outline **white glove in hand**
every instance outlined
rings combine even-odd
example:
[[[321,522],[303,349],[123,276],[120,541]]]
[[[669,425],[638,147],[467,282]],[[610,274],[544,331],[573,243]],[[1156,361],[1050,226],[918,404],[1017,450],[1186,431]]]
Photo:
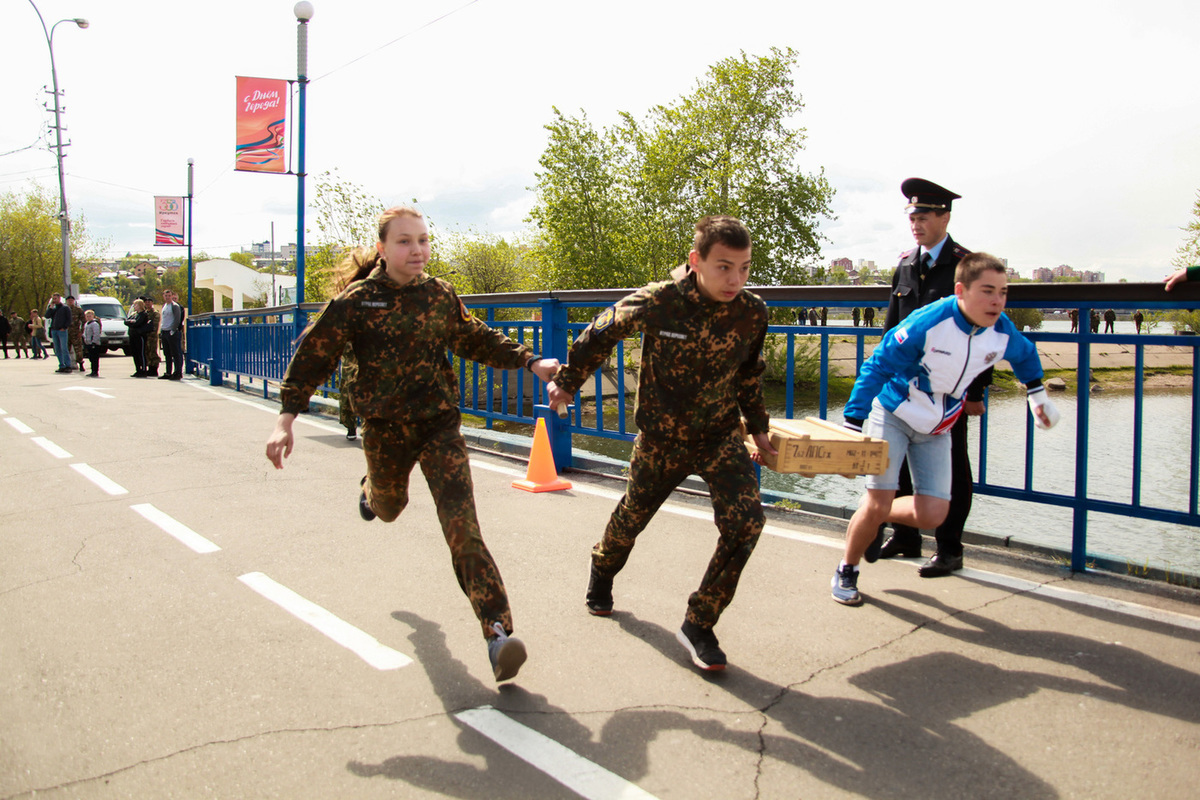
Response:
[[[1037,428],[1047,430],[1055,426],[1060,418],[1060,413],[1052,402],[1047,396],[1045,389],[1028,395],[1027,399],[1030,409],[1033,413],[1034,421]],[[1044,412],[1049,422],[1045,424],[1037,412],[1039,408]]]

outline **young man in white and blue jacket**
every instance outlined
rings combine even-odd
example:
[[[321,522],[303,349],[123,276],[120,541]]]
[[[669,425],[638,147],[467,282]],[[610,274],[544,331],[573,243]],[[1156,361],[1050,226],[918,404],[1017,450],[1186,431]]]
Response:
[[[1058,421],[1059,414],[1047,397],[1041,381],[1043,372],[1035,345],[1024,337],[1004,313],[1007,294],[1007,277],[1004,263],[985,252],[966,255],[956,267],[954,295],[920,308],[888,332],[862,367],[844,411],[845,426],[888,441],[889,466],[885,473],[866,476],[866,496],[849,522],[844,557],[831,583],[833,599],[849,606],[863,603],[857,588],[858,563],[871,549],[877,556],[881,524],[896,522],[916,528],[934,528],[946,518],[951,495],[951,445],[949,431],[963,411],[966,388],[975,377],[1002,359],[1010,362],[1016,376],[1027,388],[1029,404],[1038,428],[1049,429]],[[897,499],[899,467],[907,455],[915,494]]]

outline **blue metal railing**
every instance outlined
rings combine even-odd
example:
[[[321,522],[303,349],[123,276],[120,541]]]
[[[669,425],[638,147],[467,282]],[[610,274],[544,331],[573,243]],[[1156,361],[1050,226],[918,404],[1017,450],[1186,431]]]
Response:
[[[1010,308],[1078,308],[1081,322],[1078,333],[1028,332],[1034,342],[1066,342],[1077,344],[1077,404],[1074,482],[1069,493],[1035,487],[1032,416],[1026,414],[1024,471],[1020,485],[995,484],[988,479],[988,414],[980,418],[976,492],[982,494],[1068,508],[1072,511],[1071,570],[1087,569],[1087,522],[1090,511],[1200,527],[1197,486],[1200,481],[1200,395],[1193,386],[1189,429],[1190,459],[1187,509],[1162,508],[1142,502],[1145,347],[1153,345],[1190,346],[1193,375],[1200,364],[1200,336],[1092,334],[1086,322],[1091,311],[1141,309],[1152,311],[1200,308],[1200,285],[1185,285],[1168,295],[1157,284],[1015,285],[1010,291]],[[575,436],[632,441],[635,436],[626,413],[627,399],[635,390],[626,386],[626,357],[632,341],[619,344],[610,363],[615,368],[594,374],[589,390],[596,399],[594,420],[587,421],[578,398],[568,419],[560,420],[544,406],[546,388],[525,372],[497,370],[455,358],[462,412],[482,418],[489,429],[498,420],[530,424],[545,418],[557,465],[565,470],[572,464],[572,441]],[[240,389],[242,379],[262,381],[263,395],[282,379],[304,320],[319,305],[197,315],[188,320],[188,369],[207,373],[212,384],[220,385],[230,373]],[[1091,345],[1101,342],[1135,347],[1135,398],[1131,496],[1127,503],[1098,497],[1089,492],[1088,471]],[[627,293],[627,289],[534,294],[464,296],[465,304],[491,325],[545,355],[565,360],[570,343],[588,324],[584,319]],[[828,418],[831,337],[854,337],[856,374],[867,354],[867,340],[877,341],[882,328],[772,324],[768,329],[773,345],[783,349],[784,417],[795,416],[796,350],[810,351],[813,336],[819,364],[819,416]],[[796,308],[887,307],[887,287],[756,287],[775,314],[794,318]],[[337,392],[337,371],[319,391]],[[604,398],[614,400],[610,414]]]

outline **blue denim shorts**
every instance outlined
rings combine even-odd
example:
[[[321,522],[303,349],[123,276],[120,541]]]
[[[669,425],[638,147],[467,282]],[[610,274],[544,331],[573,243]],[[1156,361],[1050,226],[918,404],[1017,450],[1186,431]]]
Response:
[[[882,474],[866,476],[866,488],[880,490],[898,490],[900,469],[906,455],[915,494],[949,500],[951,495],[951,438],[949,432],[942,434],[927,434],[914,431],[909,425],[874,401],[870,415],[863,427],[863,434],[888,441],[888,469]]]

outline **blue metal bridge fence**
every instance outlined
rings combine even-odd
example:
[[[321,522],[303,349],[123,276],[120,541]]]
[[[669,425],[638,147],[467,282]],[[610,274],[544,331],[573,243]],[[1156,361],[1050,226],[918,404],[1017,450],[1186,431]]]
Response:
[[[988,476],[988,414],[979,419],[976,493],[1066,508],[1072,510],[1071,570],[1082,571],[1088,567],[1088,513],[1098,512],[1200,527],[1197,486],[1200,481],[1200,395],[1195,391],[1194,376],[1200,361],[1200,337],[1157,334],[1093,334],[1086,323],[1091,311],[1140,309],[1150,312],[1200,309],[1200,285],[1182,285],[1168,295],[1159,284],[1011,284],[1009,308],[1078,309],[1080,322],[1078,333],[1027,332],[1034,342],[1069,342],[1077,347],[1075,459],[1074,481],[1068,492],[1035,484],[1032,415],[1025,413],[1023,480],[1018,484],[993,483]],[[625,367],[638,345],[635,339],[619,344],[606,370],[596,371],[587,393],[596,399],[593,418],[587,418],[579,396],[566,419],[561,419],[545,405],[545,386],[524,371],[499,371],[451,356],[459,378],[461,411],[481,418],[488,429],[497,421],[531,424],[545,418],[558,468],[571,468],[574,437],[631,441],[637,436],[626,410],[637,387],[626,383],[633,371]],[[282,380],[307,316],[320,311],[318,304],[197,315],[188,320],[188,370],[204,373],[214,385],[222,385],[229,375],[240,390],[243,381],[260,381],[264,398]],[[770,347],[783,354],[784,417],[795,415],[797,353],[818,359],[819,415],[828,419],[831,339],[854,337],[856,372],[883,331],[880,327],[791,324],[800,308],[845,309],[870,306],[880,310],[877,318],[881,323],[888,300],[889,287],[802,286],[753,288],[766,300],[775,320],[768,329]],[[1190,419],[1180,426],[1191,444],[1186,508],[1167,508],[1146,504],[1142,499],[1145,347],[1155,345],[1191,347],[1192,382]],[[1097,343],[1129,345],[1136,351],[1131,496],[1124,502],[1099,497],[1089,490],[1089,430],[1091,347]],[[542,354],[565,361],[570,345],[594,315],[632,290],[576,291],[463,296],[465,304],[490,325]],[[336,370],[319,391],[327,395],[338,391]]]

